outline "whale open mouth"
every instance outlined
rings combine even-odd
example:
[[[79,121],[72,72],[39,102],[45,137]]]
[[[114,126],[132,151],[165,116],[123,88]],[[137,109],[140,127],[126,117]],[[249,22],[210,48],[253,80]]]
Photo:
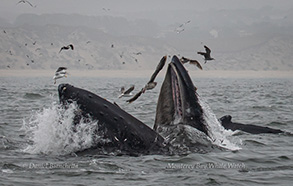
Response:
[[[174,66],[172,64],[170,69],[171,73],[171,81],[172,87],[171,85],[172,91],[172,95],[174,107],[175,115],[179,115],[182,119],[183,114],[182,107],[182,101],[181,97],[180,88],[179,81],[177,77],[178,77],[178,74],[175,73],[177,73]]]
[[[155,123],[154,128],[156,131],[160,127],[166,127],[179,124],[188,125],[197,129],[203,132],[208,135],[207,127],[203,118],[203,110],[199,102],[195,88],[192,82],[188,73],[182,64],[175,55],[168,67],[163,84],[162,85],[159,97],[157,106]]]

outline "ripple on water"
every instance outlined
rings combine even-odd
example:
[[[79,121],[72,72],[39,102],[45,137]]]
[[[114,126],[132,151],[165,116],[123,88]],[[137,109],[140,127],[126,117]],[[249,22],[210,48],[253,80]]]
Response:
[[[42,95],[37,93],[25,93],[25,96],[24,94],[23,98],[28,99],[39,99],[44,97],[46,97]]]

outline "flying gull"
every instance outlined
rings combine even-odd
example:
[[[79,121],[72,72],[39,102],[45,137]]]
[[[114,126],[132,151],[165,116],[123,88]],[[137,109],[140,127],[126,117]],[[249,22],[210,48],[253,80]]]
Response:
[[[142,55],[142,52],[135,52],[132,54],[138,55]]]
[[[193,60],[188,58],[186,58],[182,56],[180,59],[180,61],[184,64],[189,62],[189,64],[191,64],[195,65],[200,69],[202,70],[203,69],[201,65],[197,60]]]
[[[139,97],[140,97],[143,92],[144,94],[146,90],[150,90],[154,88],[157,84],[158,83],[154,81],[156,77],[161,70],[164,66],[167,58],[167,56],[164,56],[160,61],[156,68],[155,72],[152,75],[149,81],[145,86],[145,87],[140,90],[137,94],[130,99],[125,102],[128,102],[130,103],[134,101]]]
[[[16,4],[22,3],[26,3],[30,5],[31,7],[35,7],[37,6],[33,6],[29,1],[25,0],[21,0]]]
[[[131,92],[133,91],[135,86],[133,84],[130,88],[125,91],[125,88],[123,87],[121,87],[121,92],[120,90],[121,94],[120,96],[119,94],[119,98],[124,97],[122,96],[128,97],[126,96],[130,96],[133,94]]]
[[[211,57],[211,51],[205,44],[204,47],[206,51],[207,52],[196,52],[199,54],[204,56],[205,63],[209,60],[213,60],[215,59]]]
[[[175,31],[175,32],[179,34],[180,33],[184,31],[185,30],[184,26],[192,21],[188,20],[187,22],[183,23],[176,28]]]
[[[74,46],[71,44],[67,45],[69,46],[65,46],[61,47],[60,52],[59,50],[59,54],[62,50],[70,50],[68,49],[74,50]]]
[[[59,67],[56,71],[54,77],[53,76],[54,84],[56,84],[56,79],[61,79],[59,78],[67,77],[67,74],[69,73],[66,72],[67,68],[65,67]]]

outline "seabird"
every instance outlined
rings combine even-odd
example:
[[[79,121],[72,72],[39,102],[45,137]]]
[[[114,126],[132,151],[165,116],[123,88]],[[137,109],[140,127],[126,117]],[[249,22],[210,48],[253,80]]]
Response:
[[[74,46],[71,44],[67,45],[69,46],[65,46],[61,47],[60,52],[59,50],[59,54],[62,50],[70,50],[68,49],[74,50]]]
[[[130,96],[133,94],[131,92],[133,91],[135,86],[133,84],[129,89],[125,91],[124,85],[123,88],[122,86],[120,91],[121,93],[119,97],[120,98],[124,96]]]
[[[163,56],[163,57],[160,61],[156,68],[155,72],[152,75],[149,81],[145,86],[144,91],[153,89],[156,86],[157,82],[154,82],[155,79],[158,74],[164,66],[167,58],[167,56]]]
[[[184,31],[185,30],[184,26],[192,21],[188,20],[187,22],[183,23],[176,28],[175,31],[175,32],[179,34],[180,33]]]
[[[176,32],[178,34],[184,31],[186,29],[182,28],[178,29],[177,27]]]
[[[124,53],[123,51],[120,55],[119,53],[120,58],[123,58]]]
[[[53,76],[54,84],[56,84],[56,79],[63,78],[63,77],[67,77],[67,71],[66,73],[67,68],[65,67],[59,67],[56,71],[54,77]]]
[[[31,7],[35,7],[37,6],[33,6],[29,1],[25,0],[21,0],[16,4],[23,3],[28,3]]]
[[[156,68],[155,72],[152,75],[149,81],[145,86],[145,87],[140,90],[137,94],[130,99],[125,102],[128,102],[130,103],[136,100],[143,92],[144,94],[146,90],[150,90],[154,88],[157,84],[157,82],[155,82],[155,79],[158,74],[164,66],[167,58],[167,56],[163,56],[163,57],[160,61]]]
[[[184,64],[189,62],[189,64],[193,64],[197,66],[198,68],[202,70],[203,69],[201,65],[197,60],[193,60],[188,58],[186,58],[182,56],[180,59],[180,61]]]
[[[143,93],[143,89],[142,87],[141,91],[140,91],[136,94],[130,99],[125,102],[127,102],[131,103],[137,99],[139,97],[141,97],[139,96]]]
[[[142,52],[135,52],[132,54],[138,55],[142,55]]]
[[[120,90],[120,92],[121,94],[125,92],[125,87],[123,85]]]
[[[214,58],[212,58],[210,54],[211,54],[211,51],[205,44],[204,47],[206,51],[207,52],[196,52],[199,54],[204,56],[205,63],[209,60],[214,60]]]

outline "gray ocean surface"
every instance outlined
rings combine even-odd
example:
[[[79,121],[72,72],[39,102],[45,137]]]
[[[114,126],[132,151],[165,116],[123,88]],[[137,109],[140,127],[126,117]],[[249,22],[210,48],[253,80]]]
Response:
[[[120,87],[135,84],[135,92],[139,91],[148,80],[144,78],[79,78],[71,77],[60,79],[55,86],[51,78],[45,77],[38,78],[24,77],[0,77],[0,159],[0,185],[158,185],[292,185],[293,181],[293,88],[293,79],[263,78],[257,79],[243,78],[192,78],[200,96],[209,106],[218,119],[226,114],[231,114],[234,122],[266,126],[287,131],[283,134],[265,134],[253,135],[238,131],[225,133],[226,137],[239,149],[220,152],[198,153],[190,153],[182,156],[176,155],[172,156],[164,155],[118,156],[113,154],[82,156],[78,156],[73,152],[90,144],[90,129],[85,125],[81,125],[81,132],[73,135],[68,129],[73,113],[67,113],[58,108],[58,83],[68,83],[91,91],[112,102],[116,102],[119,106],[149,126],[153,127],[155,117],[156,103],[163,78],[159,78],[157,88],[147,92],[130,105],[125,102],[126,98],[118,99]],[[60,115],[65,115],[70,119],[59,122]]]

